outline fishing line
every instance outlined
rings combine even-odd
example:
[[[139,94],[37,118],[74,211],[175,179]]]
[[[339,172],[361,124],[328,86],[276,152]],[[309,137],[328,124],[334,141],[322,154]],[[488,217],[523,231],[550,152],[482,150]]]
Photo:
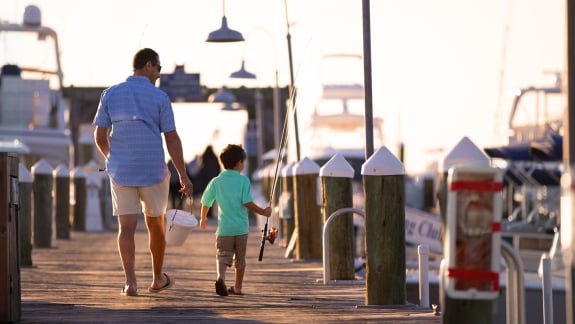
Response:
[[[282,128],[282,132],[279,145],[278,152],[276,152],[276,161],[275,170],[269,197],[270,204],[273,204],[275,194],[278,184],[279,165],[283,158],[284,153],[287,151],[288,137],[289,121],[294,115],[297,110],[297,104],[296,99],[297,87],[293,86],[292,90],[287,101],[287,111]],[[296,79],[298,78],[301,66],[301,62],[297,68],[296,75]]]

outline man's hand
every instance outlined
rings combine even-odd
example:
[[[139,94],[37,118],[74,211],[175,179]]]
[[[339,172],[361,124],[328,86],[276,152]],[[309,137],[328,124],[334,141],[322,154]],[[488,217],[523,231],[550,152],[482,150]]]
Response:
[[[187,175],[182,176],[184,177],[180,177],[181,190],[180,188],[179,192],[187,196],[191,196],[191,195],[193,192],[193,185],[191,181]]]

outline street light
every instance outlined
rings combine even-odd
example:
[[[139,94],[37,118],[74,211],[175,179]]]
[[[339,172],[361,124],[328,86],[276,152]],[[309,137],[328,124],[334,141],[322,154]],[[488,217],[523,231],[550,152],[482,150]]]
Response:
[[[256,79],[256,75],[245,70],[245,62],[242,58],[241,69],[235,72],[233,72],[230,76],[231,78],[235,78],[252,79]]]
[[[208,37],[205,42],[234,42],[245,41],[241,33],[237,31],[230,29],[227,24],[227,19],[225,15],[225,0],[222,0],[223,12],[222,23],[220,29],[209,33]]]
[[[240,109],[235,104],[236,98],[234,94],[230,92],[224,87],[223,87],[219,89],[214,93],[210,94],[208,98],[208,102],[215,103],[225,103],[221,110],[235,110]]]
[[[289,96],[292,103],[290,108],[293,109],[293,120],[295,141],[296,153],[296,161],[300,161],[300,149],[298,125],[297,112],[295,109],[295,95],[294,78],[292,54],[290,27],[288,15],[287,0],[284,0],[285,11],[287,27],[287,38],[288,52],[290,76]],[[222,20],[222,28],[218,31],[212,32],[206,41],[211,42],[235,42],[244,40],[240,33],[236,32],[240,35],[233,33],[229,33],[235,31],[229,30],[227,26],[227,21],[225,17],[225,1],[224,4],[224,16]],[[274,112],[274,127],[276,131],[274,136],[275,146],[279,148],[280,145],[277,133],[279,126],[279,120],[277,116],[279,111]],[[277,94],[278,89],[277,84],[277,56],[276,58],[276,87],[274,105],[279,108],[278,102],[279,98]],[[234,34],[234,37],[228,34]]]

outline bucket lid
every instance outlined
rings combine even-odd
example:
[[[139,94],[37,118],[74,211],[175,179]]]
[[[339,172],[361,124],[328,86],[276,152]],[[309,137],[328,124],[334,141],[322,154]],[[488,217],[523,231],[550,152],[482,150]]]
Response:
[[[185,227],[194,227],[198,225],[198,221],[194,215],[190,213],[183,210],[173,209],[171,209],[166,212],[166,218],[170,223],[173,220],[174,223]]]

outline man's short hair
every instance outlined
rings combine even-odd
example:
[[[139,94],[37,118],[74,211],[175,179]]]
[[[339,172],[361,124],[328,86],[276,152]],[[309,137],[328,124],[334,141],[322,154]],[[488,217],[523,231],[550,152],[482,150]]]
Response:
[[[133,69],[135,70],[140,69],[144,67],[148,61],[152,63],[154,65],[158,65],[159,57],[159,55],[153,50],[149,48],[145,48],[140,50],[134,55],[133,62]]]

